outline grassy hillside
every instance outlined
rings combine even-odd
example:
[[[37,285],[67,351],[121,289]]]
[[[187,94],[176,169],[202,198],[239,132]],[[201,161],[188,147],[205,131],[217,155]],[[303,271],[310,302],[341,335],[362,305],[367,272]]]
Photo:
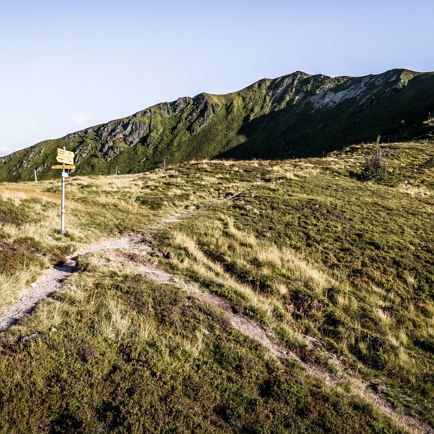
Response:
[[[57,234],[58,181],[0,185],[0,314],[22,295],[23,283],[32,281],[47,266],[94,239],[135,234],[151,246],[153,251],[94,253],[79,257],[79,271],[69,278],[63,289],[39,305],[26,319],[0,335],[0,430],[21,432],[96,431],[137,431],[156,430],[229,432],[402,432],[406,427],[391,419],[369,394],[385,399],[394,410],[433,425],[432,413],[433,317],[433,142],[423,141],[383,145],[383,170],[373,174],[363,169],[366,159],[377,151],[375,145],[353,146],[324,158],[265,161],[198,161],[135,175],[103,177],[71,177],[68,182],[68,235],[63,239]],[[254,338],[239,331],[221,310],[205,301],[212,298],[228,303],[232,313],[265,330],[274,344],[295,355],[291,358],[277,358]],[[149,268],[174,275],[174,280],[152,278]],[[193,297],[192,286],[207,296]]]
[[[61,139],[45,141],[34,146],[0,159],[0,181],[32,180],[36,171],[40,179],[49,179],[58,175],[50,166],[55,163],[56,147],[64,147],[76,153],[77,175],[95,174],[134,173],[181,162],[208,158],[239,159],[304,157],[319,156],[350,144],[375,140],[379,134],[384,141],[432,137],[432,113],[434,109],[434,73],[414,73],[406,70],[392,70],[382,74],[363,77],[329,77],[321,75],[312,76],[299,72],[272,80],[261,80],[240,91],[225,95],[201,94],[193,98],[180,98],[174,102],[159,104],[127,117],[71,134]]]

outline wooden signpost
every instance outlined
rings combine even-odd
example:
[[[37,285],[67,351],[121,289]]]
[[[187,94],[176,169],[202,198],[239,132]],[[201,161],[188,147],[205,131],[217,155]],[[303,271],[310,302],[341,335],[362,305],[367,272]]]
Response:
[[[60,225],[60,233],[63,235],[65,231],[65,188],[66,178],[69,176],[67,171],[75,169],[74,162],[74,154],[73,152],[58,148],[57,151],[56,161],[63,164],[53,165],[51,169],[57,169],[62,170],[61,175],[61,202]]]
[[[56,158],[57,162],[69,165],[73,165],[74,163],[74,153],[70,151],[67,151],[64,149],[57,148],[57,156]]]
[[[70,170],[74,170],[76,166],[74,165],[68,165],[64,164],[66,165],[54,165],[50,168],[55,169],[61,169]]]

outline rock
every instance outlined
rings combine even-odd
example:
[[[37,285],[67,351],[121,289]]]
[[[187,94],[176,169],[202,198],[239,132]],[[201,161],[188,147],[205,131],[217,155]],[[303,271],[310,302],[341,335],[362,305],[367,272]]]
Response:
[[[200,94],[194,98],[193,97],[194,108],[187,118],[187,122],[189,122],[188,131],[193,135],[197,134],[202,128],[208,124],[218,109],[210,102],[205,94]]]
[[[235,194],[231,192],[225,193],[224,197],[225,199],[234,201],[235,200],[239,200],[241,195],[245,192],[243,191],[235,193]]]
[[[90,347],[85,347],[87,348],[84,348],[81,354],[82,360],[87,363],[91,361],[93,359],[99,356],[99,352],[95,349]]]
[[[376,393],[381,393],[385,391],[386,390],[386,386],[382,383],[378,381],[373,381],[367,386],[370,388]]]
[[[38,339],[40,335],[38,335],[40,334],[36,332],[29,335],[25,336],[21,339],[22,344],[23,343],[25,343]]]

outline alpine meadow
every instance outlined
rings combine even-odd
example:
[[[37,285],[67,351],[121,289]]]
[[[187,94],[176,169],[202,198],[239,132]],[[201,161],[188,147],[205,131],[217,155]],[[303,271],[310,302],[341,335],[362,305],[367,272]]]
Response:
[[[264,78],[234,93],[203,93],[149,106],[129,116],[92,126],[18,150],[11,146],[0,158],[0,434],[61,433],[434,433],[434,72],[416,72],[405,68],[359,76],[350,72],[379,61],[375,54],[395,60],[393,49],[417,36],[407,8],[390,11],[392,16],[408,11],[407,39],[392,44],[386,34],[393,20],[383,20],[384,31],[370,20],[365,26],[366,52],[349,46],[355,36],[335,36],[343,18],[357,16],[353,5],[341,3],[335,22],[328,21],[337,8],[331,4],[302,22],[313,35],[301,33],[296,42],[303,53],[313,41],[324,49],[324,57],[316,54],[318,67],[326,64],[335,42],[347,52],[350,76],[314,74],[297,71],[274,79]],[[156,87],[159,81],[131,80],[128,74],[167,73],[171,64],[166,43],[179,50],[175,84],[186,82],[193,53],[203,64],[199,79],[223,78],[207,72],[206,59],[227,62],[226,68],[237,73],[236,59],[219,51],[242,42],[240,57],[254,49],[264,66],[276,52],[267,34],[295,57],[297,45],[284,39],[290,30],[276,27],[284,16],[295,30],[301,26],[294,1],[290,15],[283,2],[271,9],[273,26],[254,0],[237,13],[238,34],[217,11],[230,5],[201,5],[168,15],[181,6],[165,5],[163,22],[158,21],[159,6],[128,0],[128,7],[108,1],[103,5],[65,4],[65,16],[46,0],[38,6],[27,5],[39,27],[29,36],[26,19],[17,28],[26,35],[24,46],[5,18],[0,34],[17,63],[4,66],[13,90],[44,87],[40,74],[58,78],[47,89],[47,101],[37,100],[47,119],[56,111],[69,110],[76,92],[85,110],[92,76],[104,87],[120,66],[125,73],[96,103],[112,110],[119,104],[117,89],[134,96],[142,89]],[[33,110],[31,119],[23,108],[20,126],[36,137],[41,117]],[[50,107],[52,94],[71,86],[65,106]],[[255,27],[250,48],[241,31]],[[61,71],[66,57],[75,62],[64,77]],[[314,24],[325,20],[331,28],[320,34]],[[65,57],[46,54],[59,47]],[[16,6],[7,5],[2,13],[8,16]],[[288,65],[284,52],[275,62]],[[13,129],[11,114],[4,131]],[[372,42],[381,30],[385,37]],[[134,72],[136,62],[146,62]],[[12,103],[21,109],[19,97]]]

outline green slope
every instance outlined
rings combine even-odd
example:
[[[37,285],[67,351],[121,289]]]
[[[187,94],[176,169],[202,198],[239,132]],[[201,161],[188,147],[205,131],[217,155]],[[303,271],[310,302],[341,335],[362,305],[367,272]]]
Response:
[[[433,426],[433,266],[433,140],[382,145],[388,171],[383,178],[359,179],[366,157],[376,153],[376,145],[353,146],[323,158],[291,159],[280,161],[209,161],[181,164],[168,169],[128,176],[74,177],[67,182],[67,236],[58,236],[59,181],[0,184],[0,314],[7,305],[23,297],[22,291],[50,264],[98,239],[125,237],[129,232],[152,247],[94,252],[78,256],[79,268],[60,288],[17,324],[0,335],[0,432],[146,432],[153,431],[198,432],[391,433],[404,431],[377,402],[366,399],[367,393],[385,401],[396,413]],[[300,359],[276,358],[249,333],[240,331],[223,311],[205,301],[212,296],[225,303],[233,314],[265,330],[271,341]],[[172,273],[174,280],[155,280],[156,270]],[[192,286],[203,298],[193,296]],[[420,432],[432,432],[427,424]]]
[[[296,156],[317,156],[352,143],[374,140],[380,134],[384,140],[402,140],[430,136],[432,129],[431,113],[434,109],[434,73],[417,73],[404,70],[392,70],[382,74],[356,78],[342,77],[313,76],[300,72],[272,80],[261,80],[240,91],[225,95],[201,94],[193,98],[180,98],[174,102],[159,104],[125,118],[113,121],[71,134],[60,139],[47,141],[0,159],[0,180],[32,180],[36,169],[40,179],[52,178],[57,174],[49,168],[55,159],[55,149],[61,145],[77,153],[78,174],[106,174],[115,172],[130,173],[148,170],[162,165],[163,161],[172,164],[195,159],[214,158],[286,158]]]

